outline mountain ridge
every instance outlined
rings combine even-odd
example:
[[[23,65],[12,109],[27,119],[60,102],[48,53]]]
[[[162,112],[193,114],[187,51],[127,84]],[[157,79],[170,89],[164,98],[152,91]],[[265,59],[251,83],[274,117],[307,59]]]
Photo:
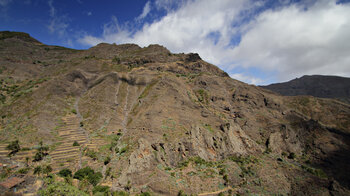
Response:
[[[307,75],[297,78],[287,82],[272,84],[265,86],[260,87],[268,89],[286,96],[307,95],[324,98],[336,98],[345,102],[349,104],[350,102],[350,78],[337,76],[315,75]]]
[[[350,178],[345,171],[349,162],[350,107],[333,100],[302,96],[284,97],[267,90],[232,79],[217,67],[202,60],[198,54],[172,54],[162,46],[154,45],[143,48],[130,44],[122,45],[100,44],[87,50],[74,50],[60,47],[34,44],[11,38],[7,40],[0,40],[1,93],[0,110],[0,163],[30,168],[25,178],[27,184],[17,187],[20,192],[57,191],[47,182],[37,189],[33,182],[38,182],[46,176],[36,176],[33,171],[36,166],[51,166],[54,171],[50,173],[57,179],[57,172],[63,169],[70,169],[74,173],[87,166],[103,176],[96,184],[107,185],[111,191],[123,191],[133,194],[149,193],[157,195],[176,195],[183,192],[193,194],[231,192],[235,194],[284,194],[297,195],[304,194],[345,195],[349,194]],[[74,179],[73,186],[66,183],[59,185],[92,194],[97,185]],[[28,151],[19,151],[9,160],[5,146],[17,139]],[[48,156],[37,162],[32,160],[40,140],[49,147]],[[4,180],[18,175],[16,170],[6,175]],[[75,140],[80,147],[73,146]],[[31,160],[27,164],[25,157]]]

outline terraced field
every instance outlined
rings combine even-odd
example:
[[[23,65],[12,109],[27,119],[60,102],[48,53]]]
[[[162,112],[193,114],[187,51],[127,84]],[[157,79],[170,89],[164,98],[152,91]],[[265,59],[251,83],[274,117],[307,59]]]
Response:
[[[51,161],[53,164],[54,172],[58,171],[63,168],[72,167],[70,168],[75,168],[76,165],[80,163],[80,147],[84,147],[87,142],[87,138],[84,130],[80,126],[80,118],[75,115],[69,115],[62,118],[64,125],[57,130],[59,135],[62,139],[60,145],[55,148],[55,150],[50,153]],[[72,146],[75,141],[79,143],[79,146]]]
[[[5,148],[9,145],[7,144],[0,144],[0,160],[6,160],[10,161],[11,160],[17,162],[25,163],[27,162],[26,158],[28,158],[28,160],[32,160],[36,152],[36,150],[34,149],[24,151],[20,151],[15,154],[15,155],[10,158],[8,155],[10,151]],[[23,150],[23,147],[22,148]]]
[[[101,138],[92,138],[90,142],[91,143],[86,144],[86,147],[91,150],[96,150],[96,151],[102,146],[106,144],[106,140]]]
[[[6,146],[9,144],[0,144],[0,160],[7,159],[9,159],[8,156],[9,151],[6,149]]]

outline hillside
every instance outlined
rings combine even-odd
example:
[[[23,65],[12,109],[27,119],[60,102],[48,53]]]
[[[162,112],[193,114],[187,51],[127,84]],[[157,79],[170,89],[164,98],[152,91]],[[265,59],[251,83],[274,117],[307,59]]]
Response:
[[[0,38],[0,97],[0,163],[8,165],[1,170],[1,181],[6,182],[15,176],[25,180],[15,188],[21,193],[28,194],[39,192],[42,196],[65,190],[73,195],[100,194],[108,189],[116,195],[128,194],[175,195],[187,194],[208,195],[224,194],[303,195],[350,195],[350,177],[348,167],[350,163],[350,106],[334,100],[306,96],[284,97],[267,90],[232,79],[217,67],[202,60],[198,54],[174,54],[159,44],[142,48],[133,44],[100,44],[87,50],[78,50],[46,45],[20,34],[11,32],[0,32]],[[18,139],[21,149],[11,154],[5,147]],[[57,173],[63,169],[70,169],[74,175],[63,178]],[[93,169],[80,170],[86,167]],[[14,191],[10,188],[4,191]]]
[[[350,104],[350,78],[341,77],[335,76],[331,76],[313,75],[311,76],[305,76],[287,82],[281,83],[272,84],[265,86],[260,86],[262,87],[286,96],[307,95],[324,98],[335,98],[339,100],[343,101]]]

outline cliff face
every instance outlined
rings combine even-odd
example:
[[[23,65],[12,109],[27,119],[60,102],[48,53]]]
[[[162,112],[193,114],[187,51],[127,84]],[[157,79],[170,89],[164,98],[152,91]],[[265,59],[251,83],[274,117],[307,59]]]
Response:
[[[74,171],[85,166],[90,166],[96,171],[101,171],[104,176],[102,183],[109,186],[114,190],[125,190],[135,193],[145,191],[166,195],[175,195],[181,190],[187,193],[200,194],[218,193],[228,191],[236,193],[290,194],[294,195],[307,194],[347,194],[350,186],[350,179],[347,170],[349,164],[350,106],[330,99],[321,99],[307,96],[283,97],[262,88],[246,84],[230,78],[222,70],[204,61],[196,54],[173,54],[163,47],[155,44],[144,48],[132,44],[118,45],[100,44],[87,50],[75,50],[54,46],[49,46],[11,36],[0,41],[1,94],[3,98],[0,107],[1,115],[1,143],[5,144],[17,138],[23,146],[33,147],[40,140],[50,146],[49,158],[45,158],[38,164],[51,164],[55,172],[63,168],[69,168]],[[15,155],[12,161],[25,162],[19,155]],[[71,146],[75,140],[79,142],[81,148]],[[0,160],[8,161],[3,155]],[[106,163],[106,157],[110,157],[110,161]]]
[[[279,83],[263,86],[262,87],[286,96],[306,95],[310,95],[315,97],[328,98],[335,98],[342,101],[347,102],[345,103],[350,103],[350,78],[341,77],[335,76],[330,76],[315,75],[311,76],[305,76],[283,83]]]

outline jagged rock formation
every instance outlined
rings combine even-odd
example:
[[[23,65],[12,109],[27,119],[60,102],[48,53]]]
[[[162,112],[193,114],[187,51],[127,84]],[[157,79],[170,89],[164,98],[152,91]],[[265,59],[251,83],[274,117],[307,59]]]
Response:
[[[265,86],[260,86],[262,87],[281,94],[287,96],[306,95],[310,95],[315,97],[328,98],[335,98],[339,100],[343,101],[350,104],[350,78],[341,77],[335,76],[331,76],[313,75],[311,76],[304,76],[287,82],[281,83],[272,84]]]
[[[135,194],[146,191],[162,195],[175,195],[181,190],[187,193],[200,194],[220,193],[229,191],[240,194],[248,193],[306,195],[315,195],[349,194],[350,180],[347,170],[349,163],[350,106],[334,100],[309,97],[283,97],[259,87],[248,85],[228,77],[225,72],[201,59],[198,54],[173,54],[163,47],[155,44],[144,48],[131,44],[120,45],[100,44],[87,50],[75,50],[25,41],[21,38],[11,36],[0,41],[1,94],[4,98],[0,106],[1,120],[0,147],[12,140],[17,139],[26,146],[35,146],[40,139],[50,146],[50,154],[54,155],[67,149],[74,153],[69,163],[56,166],[71,168],[74,171],[87,165],[104,174],[103,183],[115,190],[125,190]],[[74,140],[82,141],[78,150],[67,145]],[[41,161],[45,164],[52,164],[50,156]],[[0,160],[7,161],[2,155],[4,150],[0,150]],[[67,117],[75,121],[67,125]],[[64,137],[72,135],[71,141]],[[67,134],[59,134],[66,130]]]

